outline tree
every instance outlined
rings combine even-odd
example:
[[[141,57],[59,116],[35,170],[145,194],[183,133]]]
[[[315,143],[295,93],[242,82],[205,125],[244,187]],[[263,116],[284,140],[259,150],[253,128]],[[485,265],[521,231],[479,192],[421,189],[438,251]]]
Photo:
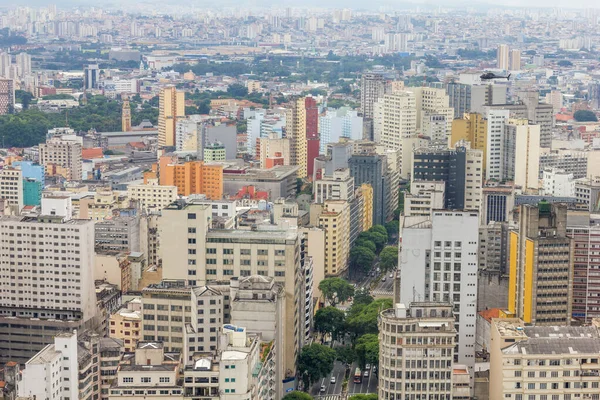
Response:
[[[379,253],[387,243],[387,233],[383,234],[377,231],[372,231],[374,232],[368,232],[369,236],[369,240],[370,240],[375,244],[376,248],[376,252]]]
[[[386,272],[392,270],[396,268],[398,264],[398,247],[394,246],[387,246],[381,251],[380,256],[380,266],[382,270]]]
[[[339,334],[343,332],[345,324],[345,313],[337,308],[329,306],[319,309],[314,316],[314,327],[319,333],[323,334],[330,333],[335,341]]]
[[[596,122],[598,121],[597,117],[594,112],[587,110],[579,110],[574,113],[574,119],[579,122]]]
[[[329,303],[333,307],[340,302],[344,302],[348,300],[353,297],[354,293],[354,287],[344,279],[337,277],[327,278],[322,280],[319,285],[319,289],[322,293],[325,298]]]
[[[357,270],[361,270],[364,272],[368,272],[371,268],[376,256],[370,248],[359,246],[352,248],[349,254],[349,259],[350,265],[353,271]]]
[[[369,232],[376,232],[386,236],[386,240],[387,238],[387,234],[388,236],[387,229],[382,225],[373,225],[369,230]]]
[[[557,62],[557,65],[563,67],[568,67],[573,66],[572,62],[568,60],[561,60]]]
[[[391,298],[384,298],[382,299],[378,299],[368,304],[353,304],[348,311],[346,318],[346,329],[355,339],[366,334],[378,334],[378,316],[381,311],[391,308],[393,303]]]
[[[399,221],[395,219],[385,224],[385,228],[387,232],[388,238],[390,239],[394,237],[397,237],[399,232]]]
[[[354,244],[355,247],[365,247],[372,251],[371,252],[375,253],[376,252],[376,248],[375,244],[371,241],[364,238],[360,238],[356,240]]]
[[[332,348],[315,343],[304,347],[303,347],[299,356],[297,365],[298,371],[304,383],[305,390],[309,389],[313,383],[324,377],[328,376],[333,369],[336,353]]]
[[[33,99],[33,95],[30,93],[26,91],[20,90],[15,90],[15,99],[16,103],[21,103],[24,111],[28,109],[32,99]]]
[[[374,299],[370,294],[368,289],[362,288],[363,289],[356,290],[354,295],[353,304],[362,304],[367,305],[371,303]]]
[[[372,393],[370,394],[359,394],[349,397],[349,400],[378,400],[378,396],[376,393]]]
[[[357,353],[358,363],[361,368],[364,368],[365,364],[369,363],[372,364],[377,365],[379,360],[379,340],[377,334],[366,334],[358,338],[355,348]]]
[[[313,400],[313,397],[307,393],[306,393],[299,391],[292,391],[283,397],[282,400]]]
[[[346,366],[350,365],[355,361],[357,356],[355,350],[350,346],[340,346],[335,349],[336,351],[336,359],[341,362],[345,364],[346,364]]]
[[[227,91],[228,94],[233,97],[246,97],[248,94],[248,90],[244,85],[238,84],[232,84],[228,86]]]

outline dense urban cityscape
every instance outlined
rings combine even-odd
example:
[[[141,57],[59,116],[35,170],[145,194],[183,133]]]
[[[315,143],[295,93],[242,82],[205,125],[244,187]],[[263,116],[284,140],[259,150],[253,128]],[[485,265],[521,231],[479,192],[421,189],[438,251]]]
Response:
[[[497,4],[307,5],[222,3],[206,7],[198,4],[138,2],[123,4],[0,4],[0,400],[118,400],[152,399],[213,400],[600,400],[600,9]]]

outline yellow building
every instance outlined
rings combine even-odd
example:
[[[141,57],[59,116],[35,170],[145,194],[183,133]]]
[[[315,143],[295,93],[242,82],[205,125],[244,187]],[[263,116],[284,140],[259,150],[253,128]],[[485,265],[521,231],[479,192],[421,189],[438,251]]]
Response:
[[[137,298],[132,300],[127,304],[127,308],[122,308],[110,316],[109,329],[109,337],[123,340],[124,348],[125,352],[134,352],[138,342],[141,338],[142,323],[141,304],[141,299]]]
[[[350,233],[350,208],[347,200],[325,200],[323,209],[318,218],[318,226],[325,230],[325,276],[335,276],[339,275],[346,270],[350,245],[349,241]]]
[[[511,231],[509,237],[509,288],[508,311],[528,324],[539,325],[569,325],[571,319],[573,298],[572,291],[574,260],[574,247],[572,238],[566,236],[567,208],[566,204],[551,204],[543,201],[536,205],[520,205],[519,231]]]
[[[181,91],[177,91],[176,88],[171,86],[172,87],[166,87],[161,89],[159,95],[158,137],[158,144],[160,147],[171,146],[175,146],[176,127],[177,119],[185,117],[185,93]]]
[[[373,187],[369,184],[364,183],[358,188],[361,192],[363,199],[363,207],[362,211],[363,215],[362,220],[362,227],[363,231],[367,231],[372,227],[373,223]]]
[[[452,122],[451,138],[450,143],[450,148],[454,148],[457,142],[462,140],[471,142],[471,149],[476,150],[481,150],[483,153],[483,169],[486,170],[486,162],[487,156],[486,152],[487,140],[487,120],[480,113],[470,113],[464,115],[463,119],[454,119]]]
[[[177,200],[177,186],[170,186],[154,184],[140,184],[138,185],[128,185],[128,196],[130,200],[134,200],[139,202],[139,206],[143,209],[161,209],[167,206],[176,200]]]
[[[305,97],[300,97],[294,101],[290,107],[286,110],[286,136],[290,141],[290,165],[300,166],[297,174],[299,178],[305,178],[308,172],[307,159],[306,117]]]
[[[261,81],[249,80],[247,82],[247,88],[249,93],[255,92],[259,92],[261,89]]]
[[[191,194],[205,194],[210,200],[218,200],[222,198],[223,194],[223,169],[222,165],[214,165],[206,164],[201,161],[192,161],[182,164],[170,164],[164,165],[160,172],[161,180],[165,185],[177,187],[179,195],[188,196]]]

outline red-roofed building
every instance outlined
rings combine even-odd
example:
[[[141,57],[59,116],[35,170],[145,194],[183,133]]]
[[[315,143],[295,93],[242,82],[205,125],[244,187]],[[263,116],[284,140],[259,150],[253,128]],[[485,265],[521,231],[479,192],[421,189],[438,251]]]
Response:
[[[491,325],[492,319],[505,318],[510,318],[511,316],[506,309],[498,308],[491,308],[478,312],[476,331],[476,357],[483,358],[483,362],[489,362],[489,355],[491,332]]]
[[[94,148],[88,148],[82,149],[82,159],[95,159],[102,158],[104,157],[103,153],[102,148],[98,147]]]

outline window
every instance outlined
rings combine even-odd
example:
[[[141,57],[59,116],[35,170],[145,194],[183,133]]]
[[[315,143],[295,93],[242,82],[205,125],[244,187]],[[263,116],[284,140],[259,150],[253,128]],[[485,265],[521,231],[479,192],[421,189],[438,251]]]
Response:
[[[190,227],[188,229],[188,233],[194,234],[195,232],[196,234],[196,228]]]
[[[142,383],[150,383],[151,381],[151,377],[142,377],[141,380]]]
[[[170,377],[160,377],[159,380],[160,383],[169,383],[170,381]]]
[[[124,377],[123,380],[124,383],[133,383],[133,377]]]
[[[196,218],[196,214],[194,213],[188,213],[188,219],[193,220],[197,219]]]

